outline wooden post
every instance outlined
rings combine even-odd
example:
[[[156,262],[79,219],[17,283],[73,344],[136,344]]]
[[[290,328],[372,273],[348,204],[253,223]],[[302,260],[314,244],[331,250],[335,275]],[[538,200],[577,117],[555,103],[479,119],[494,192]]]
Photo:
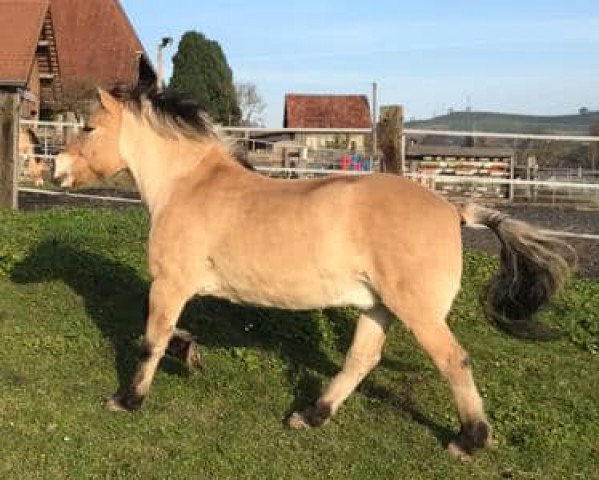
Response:
[[[283,146],[282,150],[281,165],[283,168],[287,168],[288,164],[287,160],[287,148]]]
[[[17,147],[19,97],[17,93],[0,92],[0,208],[7,208],[18,209],[18,187],[17,168],[18,164]]]
[[[403,119],[403,108],[401,105],[381,106],[379,128],[379,143],[384,157],[382,162],[383,170],[388,173],[403,174],[402,149]]]
[[[254,152],[255,154],[255,141],[251,140],[249,130],[245,130],[243,134],[244,136],[243,147],[245,155],[245,157],[249,163],[251,163],[250,158],[250,152]]]
[[[514,156],[513,154],[510,158],[510,164],[509,168],[510,170],[509,174],[509,178],[512,182],[513,181],[515,177],[515,161]],[[508,199],[510,203],[512,203],[514,199],[514,185],[511,181],[508,187]]]

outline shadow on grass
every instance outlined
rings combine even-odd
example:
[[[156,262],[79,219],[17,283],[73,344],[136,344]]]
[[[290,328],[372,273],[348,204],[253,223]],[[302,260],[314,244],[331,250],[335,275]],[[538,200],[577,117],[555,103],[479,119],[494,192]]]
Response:
[[[367,378],[359,388],[360,392],[364,394],[370,398],[374,398],[387,403],[399,410],[408,418],[429,430],[441,445],[446,448],[451,441],[455,438],[455,432],[448,428],[439,424],[425,415],[417,408],[415,399],[416,393],[416,385],[422,381],[422,376],[416,375],[404,379],[400,393],[391,391],[383,386],[378,385]]]
[[[337,309],[324,310],[320,317],[312,312],[302,312],[241,306],[210,297],[189,301],[181,317],[178,325],[189,330],[197,338],[200,345],[219,348],[256,347],[276,352],[287,365],[291,381],[296,385],[295,398],[289,412],[303,408],[315,399],[322,389],[321,376],[332,377],[341,366],[330,359],[322,347],[331,343],[325,341],[318,319],[324,320],[332,330],[336,351],[345,352],[350,346],[356,316]],[[86,311],[104,337],[109,340],[115,353],[115,365],[120,389],[129,385],[139,356],[138,341],[143,333],[147,312],[147,298],[149,286],[132,268],[96,253],[85,251],[80,247],[49,240],[38,244],[11,272],[11,279],[17,283],[37,283],[59,278],[84,300]],[[366,380],[360,390],[368,396],[393,404],[415,421],[430,430],[440,442],[446,444],[451,432],[426,417],[415,408],[411,398],[397,394]],[[414,365],[384,358],[382,364],[385,368],[407,372],[414,371]],[[167,360],[160,364],[165,372],[181,374],[186,371],[176,362]]]
[[[86,311],[101,333],[112,344],[115,356],[115,365],[120,386],[126,384],[131,378],[139,351],[136,346],[138,337],[143,331],[145,323],[148,286],[133,269],[93,253],[87,252],[76,247],[49,240],[41,243],[34,248],[25,259],[16,265],[11,272],[11,279],[17,283],[36,283],[60,279],[79,296],[83,299]]]

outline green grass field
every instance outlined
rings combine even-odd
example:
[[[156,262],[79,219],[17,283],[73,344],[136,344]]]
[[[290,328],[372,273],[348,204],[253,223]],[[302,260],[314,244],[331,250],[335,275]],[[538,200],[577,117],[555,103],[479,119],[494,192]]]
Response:
[[[573,279],[564,293],[542,315],[543,321],[562,330],[562,339],[549,343],[530,343],[512,339],[490,327],[477,301],[484,283],[495,267],[494,258],[466,252],[464,286],[448,321],[469,353],[495,434],[496,446],[464,465],[450,458],[442,447],[459,427],[447,387],[431,364],[399,322],[392,327],[382,363],[326,427],[309,431],[288,431],[283,418],[295,408],[307,405],[339,367],[350,340],[357,313],[348,309],[300,313],[242,307],[207,298],[190,303],[181,322],[198,337],[206,368],[190,376],[176,360],[164,359],[144,408],[136,413],[112,413],[102,410],[102,401],[130,376],[139,352],[148,286],[145,253],[148,219],[140,209],[116,212],[76,209],[59,209],[33,214],[0,213],[0,479],[108,478],[279,479],[432,479],[505,478],[524,479],[599,478],[599,279]]]

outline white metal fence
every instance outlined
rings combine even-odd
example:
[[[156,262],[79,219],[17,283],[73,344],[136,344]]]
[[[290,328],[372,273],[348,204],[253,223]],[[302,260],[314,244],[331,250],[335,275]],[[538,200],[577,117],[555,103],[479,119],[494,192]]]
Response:
[[[519,203],[527,202],[557,204],[572,204],[599,207],[599,170],[547,168],[540,166],[534,179],[495,178],[472,176],[426,175],[411,171],[406,163],[405,150],[406,138],[413,136],[432,136],[527,140],[590,143],[599,141],[599,137],[579,136],[512,134],[507,133],[405,129],[403,133],[403,147],[402,168],[404,175],[450,197],[464,195],[479,199],[490,191],[497,193],[496,197]],[[380,170],[380,164],[367,148],[353,149],[345,146],[311,148],[302,143],[308,135],[326,135],[348,139],[358,134],[366,138],[373,132],[369,129],[277,129],[232,127],[224,129],[226,133],[235,138],[246,152],[250,152],[250,161],[261,157],[267,161],[255,162],[257,169],[267,175],[288,178],[302,178],[329,175],[365,175]],[[49,163],[64,146],[66,141],[81,128],[82,124],[70,122],[49,122],[21,120],[21,126],[31,130],[37,138],[33,155]],[[287,160],[277,151],[279,147],[286,152]],[[353,158],[358,158],[361,163],[354,163]]]
[[[63,150],[66,144],[78,131],[82,125],[78,123],[68,122],[19,119],[18,154],[18,177],[21,182],[30,182],[37,186],[42,186],[50,179],[56,154]]]
[[[578,168],[558,168],[547,165],[543,158],[535,159],[534,168],[525,165],[523,157],[539,149],[539,145],[545,145],[549,142],[574,142],[578,145],[582,144],[589,146],[587,155],[593,155],[590,146],[599,142],[599,137],[583,136],[482,132],[412,129],[406,129],[402,138],[402,170],[408,176],[449,197],[455,196],[479,198],[493,194],[498,199],[502,198],[511,203],[523,203],[582,206],[592,208],[599,208],[599,170]],[[449,175],[423,174],[417,171],[406,156],[406,138],[419,138],[444,137],[444,140],[460,138],[475,139],[485,139],[492,142],[512,140],[510,148],[513,152],[510,174],[498,179],[488,176]],[[520,157],[520,163],[516,164],[516,157]],[[505,144],[500,145],[505,148]]]
[[[65,144],[82,128],[83,124],[74,122],[50,121],[31,120],[22,119],[18,122],[24,135],[28,131],[34,134],[35,140],[33,144],[34,148],[33,156],[35,157],[52,160],[60,151],[64,149]]]

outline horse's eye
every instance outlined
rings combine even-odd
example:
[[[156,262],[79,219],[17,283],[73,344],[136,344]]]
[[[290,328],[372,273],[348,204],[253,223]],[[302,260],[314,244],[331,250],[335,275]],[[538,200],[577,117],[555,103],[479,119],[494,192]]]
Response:
[[[83,132],[89,133],[93,131],[94,129],[95,128],[88,125],[84,125],[82,128]]]

